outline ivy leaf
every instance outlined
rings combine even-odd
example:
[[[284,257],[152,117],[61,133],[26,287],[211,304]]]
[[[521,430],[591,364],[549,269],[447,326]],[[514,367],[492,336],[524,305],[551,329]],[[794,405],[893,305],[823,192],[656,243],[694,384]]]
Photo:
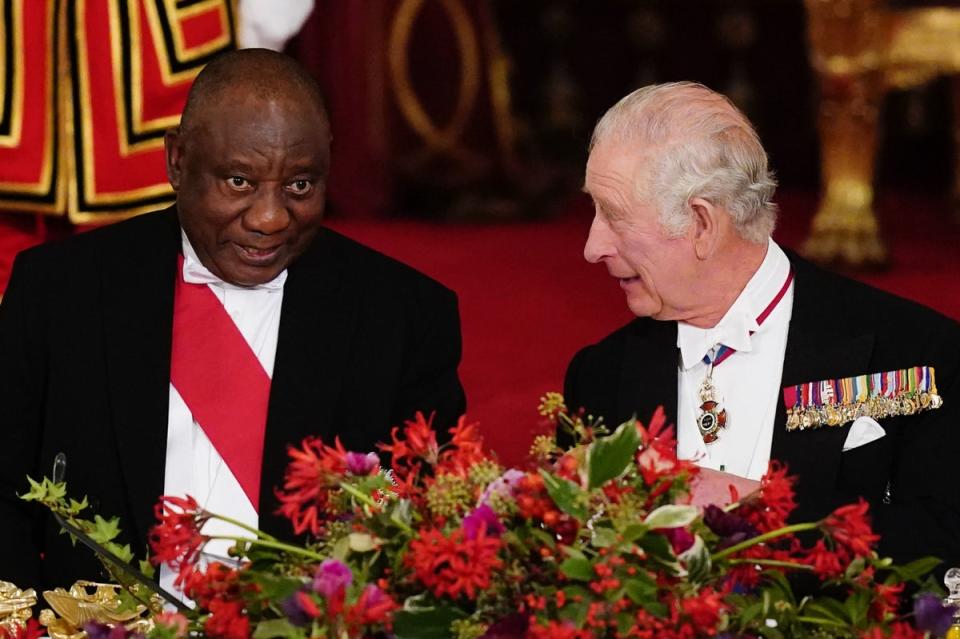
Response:
[[[636,421],[632,419],[618,426],[612,435],[598,439],[589,445],[587,453],[588,483],[588,488],[592,490],[623,474],[631,462],[641,442],[641,438],[636,426]]]
[[[589,514],[584,504],[584,493],[577,485],[570,481],[556,476],[541,468],[540,473],[543,478],[547,492],[560,510],[582,521],[588,518]]]
[[[94,525],[88,534],[92,539],[102,545],[106,545],[109,542],[113,541],[120,533],[119,522],[119,518],[113,518],[106,520],[99,515],[95,515],[94,520]]]

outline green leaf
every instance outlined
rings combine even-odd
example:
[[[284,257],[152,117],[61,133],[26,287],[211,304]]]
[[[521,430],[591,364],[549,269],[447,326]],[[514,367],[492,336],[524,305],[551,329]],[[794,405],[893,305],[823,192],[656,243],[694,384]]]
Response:
[[[635,576],[629,578],[624,581],[624,588],[627,595],[634,603],[641,605],[647,602],[656,600],[657,587],[655,582],[648,574],[639,571]]]
[[[261,621],[257,624],[253,634],[253,639],[266,639],[289,638],[300,636],[301,632],[286,619],[280,618]]]
[[[902,581],[918,581],[932,571],[938,565],[943,562],[939,559],[927,556],[916,560],[902,566],[898,566],[894,565],[890,566],[890,570],[897,574]]]
[[[870,608],[873,593],[865,590],[859,590],[850,595],[844,603],[844,608],[848,617],[854,626],[865,622]]]
[[[451,625],[454,621],[466,618],[467,614],[457,608],[446,606],[406,609],[396,612],[393,619],[393,633],[397,639],[452,639]]]
[[[95,541],[102,545],[114,540],[118,535],[120,531],[119,524],[119,518],[113,518],[107,521],[99,515],[94,515],[94,528],[89,532],[89,536]]]
[[[616,531],[606,527],[596,527],[593,532],[591,541],[591,545],[596,548],[605,548],[615,545],[618,541]]]
[[[589,515],[584,503],[585,499],[584,493],[577,485],[570,481],[556,476],[541,468],[540,473],[544,480],[547,492],[560,510],[578,519],[585,520]]]
[[[658,508],[652,512],[648,514],[643,523],[649,528],[653,529],[664,528],[676,528],[686,526],[692,523],[698,515],[697,507],[692,505],[668,504]]]
[[[580,627],[586,619],[589,610],[590,600],[587,596],[582,601],[578,602],[571,601],[558,611],[558,615],[561,620],[572,622],[575,626]]]
[[[621,532],[624,542],[629,543],[633,542],[641,538],[648,532],[649,528],[642,524],[632,524],[628,526]]]
[[[536,538],[537,541],[547,546],[548,548],[553,549],[556,547],[556,540],[553,534],[539,528],[531,527],[528,529],[532,537]]]
[[[584,581],[591,581],[594,577],[593,565],[589,560],[576,558],[571,557],[563,561],[560,566],[561,572],[569,578]]]
[[[672,547],[667,539],[663,535],[657,534],[643,536],[639,541],[639,545],[649,556],[665,561],[672,561],[673,557]]]
[[[831,621],[845,624],[849,624],[851,620],[843,603],[833,599],[825,598],[818,598],[807,603],[802,612],[804,617],[819,617]]]
[[[635,420],[631,419],[618,427],[611,436],[598,439],[589,445],[587,453],[588,486],[591,490],[601,486],[608,481],[623,474],[631,462],[641,442],[640,434],[637,429]]]

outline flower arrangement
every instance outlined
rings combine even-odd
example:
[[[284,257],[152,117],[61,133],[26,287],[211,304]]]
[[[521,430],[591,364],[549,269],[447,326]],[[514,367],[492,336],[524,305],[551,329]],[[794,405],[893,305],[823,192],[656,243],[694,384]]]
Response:
[[[423,414],[392,431],[390,441],[378,447],[391,458],[387,468],[377,453],[348,451],[339,443],[309,438],[291,449],[284,485],[277,490],[281,511],[307,543],[294,546],[254,529],[233,541],[240,568],[200,563],[201,549],[212,537],[204,533],[205,521],[228,518],[202,510],[191,497],[164,496],[155,509],[159,522],[150,535],[153,564],[166,563],[178,573],[177,586],[197,604],[192,613],[158,613],[151,639],[172,639],[194,633],[225,639],[389,637],[465,639],[631,637],[822,637],[905,638],[941,635],[950,626],[953,611],[930,592],[917,597],[912,608],[902,601],[906,584],[918,584],[937,561],[925,559],[900,567],[877,555],[866,502],[843,506],[819,522],[787,524],[796,502],[788,469],[773,463],[754,495],[732,495],[733,504],[699,509],[688,502],[697,465],[676,458],[673,433],[660,409],[645,425],[633,419],[610,432],[602,423],[568,411],[559,395],[548,394],[539,407],[552,432],[534,438],[528,468],[506,470],[483,446],[477,425],[461,419],[444,446]],[[99,541],[112,542],[117,525],[80,520],[83,503],[66,501],[63,485],[36,481],[26,498],[39,500],[85,527],[98,526]],[[123,633],[90,626],[90,639],[122,639]],[[574,445],[559,447],[554,431],[564,432]],[[815,586],[803,597],[797,592],[806,581]]]

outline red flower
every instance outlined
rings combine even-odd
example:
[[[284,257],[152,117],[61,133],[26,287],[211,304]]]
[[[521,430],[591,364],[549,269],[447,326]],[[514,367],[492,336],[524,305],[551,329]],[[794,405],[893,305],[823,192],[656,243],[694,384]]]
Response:
[[[872,551],[871,547],[879,540],[879,536],[873,533],[867,514],[870,505],[861,498],[857,504],[852,504],[839,507],[823,521],[824,530],[842,548],[856,556],[869,556]]]
[[[216,599],[236,599],[240,597],[242,587],[239,581],[240,574],[238,570],[229,568],[222,564],[214,562],[207,565],[205,572],[193,571],[187,575],[183,589],[184,593],[204,608],[209,608],[210,603]]]
[[[816,541],[814,546],[808,549],[807,554],[801,561],[813,567],[816,574],[821,580],[833,579],[842,575],[845,569],[845,565],[838,553],[834,551],[829,550],[822,539]]]
[[[539,625],[532,620],[526,633],[526,639],[593,639],[594,634],[587,630],[579,630],[570,621],[558,621],[552,620],[543,625]]]
[[[887,619],[889,615],[895,615],[899,607],[900,601],[900,597],[905,587],[905,583],[897,583],[893,584],[874,584],[873,588],[876,594],[876,597],[871,605],[870,612],[872,618],[878,621],[883,621]]]
[[[487,536],[485,530],[479,531],[473,539],[466,539],[462,529],[454,530],[448,537],[436,529],[420,530],[419,536],[410,542],[409,551],[405,558],[405,564],[414,571],[415,577],[438,597],[445,595],[455,599],[463,594],[474,600],[478,590],[489,588],[493,571],[502,567],[503,563],[497,556],[502,544],[498,538]]]
[[[725,607],[720,593],[708,587],[703,589],[698,595],[680,600],[680,609],[685,617],[690,620],[700,633],[711,635],[715,634],[716,628],[720,621],[720,616]]]
[[[467,476],[472,466],[490,458],[483,450],[483,439],[479,432],[479,427],[477,423],[466,424],[466,416],[460,416],[457,425],[448,431],[453,435],[450,444],[439,454],[438,475],[441,471],[463,477]]]
[[[45,635],[45,631],[40,624],[35,618],[30,618],[25,625],[15,625],[13,630],[0,625],[0,639],[37,639]]]
[[[242,602],[219,599],[213,599],[208,608],[211,614],[204,623],[204,631],[211,637],[219,637],[225,639],[246,639],[250,636],[249,619],[244,614]]]
[[[191,572],[208,537],[201,534],[200,529],[209,517],[192,497],[182,498],[164,495],[155,506],[154,511],[159,523],[152,528],[148,536],[152,552],[151,561],[154,565],[166,564],[180,573],[175,584],[182,585],[187,573]]]
[[[380,624],[389,624],[392,612],[399,608],[398,604],[387,594],[374,584],[368,584],[362,592],[356,603],[346,611],[346,619],[349,626],[356,628],[367,625]]]
[[[319,437],[307,437],[303,441],[300,449],[289,447],[288,452],[291,460],[285,472],[283,488],[275,493],[281,504],[276,512],[292,521],[295,535],[307,531],[316,536],[322,531],[325,522],[333,513],[330,493],[332,489],[337,489],[347,469],[346,451],[337,437],[334,447],[325,445]]]
[[[672,425],[667,425],[666,416],[663,407],[659,405],[646,428],[637,420],[636,425],[641,437],[641,445],[636,457],[637,466],[646,484],[652,487],[661,479],[672,479],[683,473],[690,475],[697,473],[697,465],[685,460],[679,460],[676,455],[676,445]],[[670,484],[662,488],[660,492],[666,491]]]
[[[403,438],[398,437],[399,428],[395,427],[391,430],[392,444],[378,444],[379,449],[391,453],[391,459],[394,469],[401,467],[409,468],[417,459],[422,459],[432,466],[438,463],[439,448],[432,425],[434,414],[427,418],[418,410],[413,420],[407,420],[403,429]]]
[[[757,499],[744,502],[741,506],[739,511],[744,518],[752,524],[762,533],[785,527],[789,514],[796,508],[795,493],[793,489],[794,477],[787,475],[787,467],[775,460],[771,460],[767,473],[761,479],[761,485]]]

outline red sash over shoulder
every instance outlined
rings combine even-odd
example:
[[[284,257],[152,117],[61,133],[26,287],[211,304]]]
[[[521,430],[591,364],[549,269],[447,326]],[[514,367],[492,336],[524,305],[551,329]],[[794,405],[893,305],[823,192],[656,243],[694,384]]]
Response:
[[[234,475],[255,509],[259,512],[259,492],[265,429],[271,380],[239,330],[219,300],[206,284],[185,283],[182,276],[183,260],[181,255],[175,290],[171,375],[171,381],[194,417]]]

